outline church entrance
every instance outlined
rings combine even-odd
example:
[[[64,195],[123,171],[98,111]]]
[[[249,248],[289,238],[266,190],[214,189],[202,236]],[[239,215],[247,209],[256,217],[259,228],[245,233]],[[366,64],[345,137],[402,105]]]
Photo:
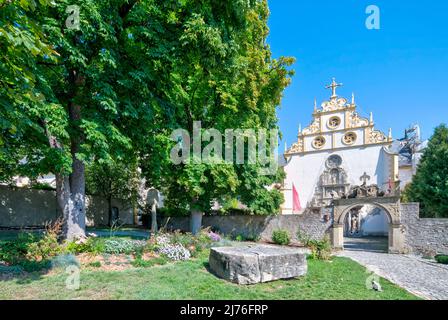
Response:
[[[401,223],[399,197],[388,196],[390,197],[373,197],[338,199],[333,201],[333,224],[331,232],[331,237],[333,248],[343,250],[382,251],[392,253],[402,253],[404,245],[404,235]]]
[[[384,252],[388,252],[388,240],[390,220],[385,210],[379,207],[369,204],[357,206],[349,210],[345,217],[344,224],[344,242],[343,244],[344,250],[361,251]]]

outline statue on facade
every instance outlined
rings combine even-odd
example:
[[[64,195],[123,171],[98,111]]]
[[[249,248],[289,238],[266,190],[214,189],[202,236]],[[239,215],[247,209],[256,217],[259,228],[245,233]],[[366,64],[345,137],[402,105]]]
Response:
[[[351,234],[359,233],[358,232],[358,218],[357,214],[352,214],[350,224],[351,222],[350,230]]]

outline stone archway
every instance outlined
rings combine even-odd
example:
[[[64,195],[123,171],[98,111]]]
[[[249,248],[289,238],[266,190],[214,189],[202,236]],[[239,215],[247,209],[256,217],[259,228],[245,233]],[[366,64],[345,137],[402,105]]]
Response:
[[[374,197],[370,198],[339,199],[333,201],[333,223],[331,231],[331,239],[333,248],[339,250],[344,250],[344,223],[346,215],[354,208],[368,204],[381,208],[385,211],[389,219],[388,249],[389,253],[402,253],[404,246],[404,237],[403,228],[401,223],[400,204],[400,197]]]

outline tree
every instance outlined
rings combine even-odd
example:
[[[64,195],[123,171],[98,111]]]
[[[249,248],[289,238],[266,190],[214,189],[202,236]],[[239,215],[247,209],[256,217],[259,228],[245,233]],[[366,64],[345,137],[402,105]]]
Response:
[[[189,162],[177,165],[169,162],[169,151],[176,144],[168,138],[173,129],[183,128],[193,133],[195,121],[200,121],[203,128],[214,128],[224,133],[226,129],[272,129],[277,128],[276,108],[280,103],[283,91],[289,83],[292,72],[286,68],[294,61],[290,58],[271,59],[271,50],[266,43],[268,33],[267,21],[269,12],[266,1],[208,1],[205,5],[196,1],[178,2],[177,14],[172,18],[180,27],[174,30],[175,38],[179,40],[173,43],[173,58],[167,62],[169,69],[166,89],[167,103],[174,108],[174,117],[170,119],[170,130],[161,132],[147,144],[151,146],[142,157],[143,173],[154,186],[163,191],[166,198],[165,205],[179,212],[191,212],[192,231],[196,233],[203,211],[209,211],[213,200],[228,196],[241,195],[246,205],[257,213],[276,213],[282,201],[280,192],[276,190],[268,190],[264,187],[280,180],[280,173],[269,176],[260,176],[261,163],[238,165],[231,163],[196,163],[192,156]],[[162,157],[159,161],[150,161],[156,157]],[[208,144],[203,142],[202,148]]]
[[[440,125],[435,131],[429,142],[428,146],[425,150],[415,176],[410,184],[406,189],[405,194],[407,201],[420,202],[421,212],[421,217],[434,218],[448,218],[448,129],[446,125]]]
[[[178,1],[154,0],[110,0],[104,1],[76,0],[79,17],[72,20],[71,1],[1,1],[2,27],[0,49],[8,72],[6,80],[1,79],[2,129],[1,179],[5,180],[14,174],[34,176],[51,172],[56,176],[57,200],[65,221],[64,234],[69,240],[85,235],[85,197],[86,165],[126,162],[129,156],[140,159],[148,184],[165,192],[173,205],[195,212],[206,210],[211,200],[226,194],[234,194],[256,185],[251,180],[258,179],[256,167],[246,170],[244,166],[207,164],[174,166],[170,161],[169,152],[176,143],[170,140],[171,131],[178,128],[192,129],[195,120],[202,120],[204,127],[227,128],[277,128],[276,108],[292,73],[286,68],[293,60],[285,58],[273,60],[266,42],[268,9],[266,1],[255,0],[207,1],[186,0]],[[257,185],[265,200],[257,207],[278,202],[278,192],[261,191],[264,186]],[[258,192],[246,192],[249,202],[257,198]]]
[[[160,108],[158,85],[165,71],[159,57],[167,53],[166,41],[157,42],[160,35],[165,35],[158,25],[158,20],[166,18],[164,2],[123,0],[98,1],[82,0],[75,2],[79,9],[79,28],[66,23],[69,16],[67,10],[73,1],[62,0],[48,7],[24,1],[2,2],[2,13],[6,12],[7,30],[18,24],[17,39],[3,47],[4,37],[2,32],[2,51],[6,51],[6,60],[17,57],[16,61],[26,67],[26,75],[33,79],[31,88],[34,95],[27,93],[30,98],[25,101],[20,99],[24,88],[30,90],[29,80],[23,79],[23,85],[11,87],[9,81],[4,83],[13,93],[5,103],[9,109],[1,111],[17,129],[11,130],[5,138],[7,149],[2,155],[2,173],[6,172],[11,166],[10,174],[36,175],[53,171],[56,177],[58,205],[65,219],[64,234],[69,239],[85,236],[85,165],[92,162],[102,163],[126,161],[127,155],[136,153],[156,122],[155,116]],[[22,37],[43,48],[39,52],[26,41],[15,43]],[[45,38],[48,49],[39,42],[41,38]],[[32,10],[21,3],[33,4]],[[15,150],[14,146],[24,146]],[[14,65],[9,68],[14,71]]]

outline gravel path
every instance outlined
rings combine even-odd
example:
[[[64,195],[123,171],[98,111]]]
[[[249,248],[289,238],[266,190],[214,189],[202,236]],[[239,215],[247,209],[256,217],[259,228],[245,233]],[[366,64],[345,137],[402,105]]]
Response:
[[[383,253],[363,251],[350,251],[346,250],[337,254],[337,256],[346,257],[351,259],[366,267],[375,268],[379,276],[383,277],[414,294],[425,299],[438,300],[448,300],[448,266],[439,264],[411,255],[398,255]]]

